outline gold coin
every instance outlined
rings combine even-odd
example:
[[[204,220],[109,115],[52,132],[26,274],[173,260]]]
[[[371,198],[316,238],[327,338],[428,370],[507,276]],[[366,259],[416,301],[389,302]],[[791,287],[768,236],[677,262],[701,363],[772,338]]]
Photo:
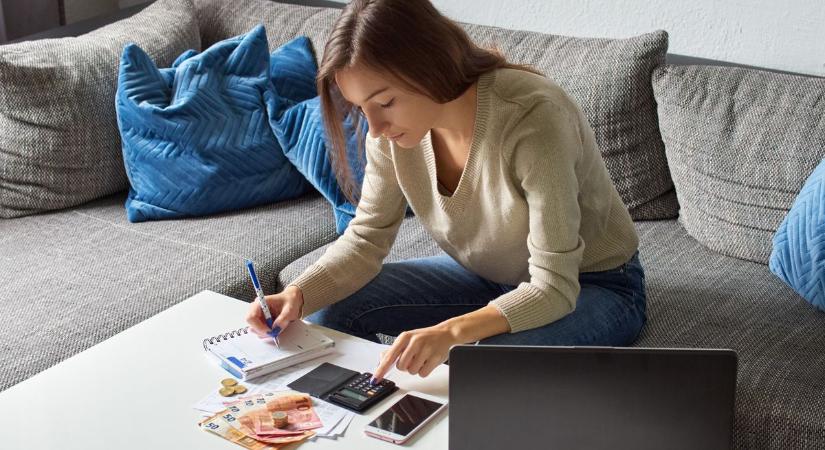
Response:
[[[219,394],[225,397],[229,397],[230,396],[235,395],[235,391],[233,387],[224,387],[219,390]]]
[[[235,379],[229,378],[225,379],[224,378],[221,382],[222,385],[226,387],[231,387],[237,385],[238,383]]]
[[[242,394],[246,392],[247,392],[247,388],[245,386],[241,385],[237,385],[233,387],[233,389],[235,394]]]

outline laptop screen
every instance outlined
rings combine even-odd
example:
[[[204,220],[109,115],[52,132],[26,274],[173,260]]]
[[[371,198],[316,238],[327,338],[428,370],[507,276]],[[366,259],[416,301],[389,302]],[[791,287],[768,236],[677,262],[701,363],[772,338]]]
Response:
[[[737,361],[735,352],[730,350],[585,347],[479,346],[454,346],[450,354],[450,388],[449,449],[454,450],[477,450],[506,448],[611,449],[692,449],[727,449],[731,447],[734,415]]]

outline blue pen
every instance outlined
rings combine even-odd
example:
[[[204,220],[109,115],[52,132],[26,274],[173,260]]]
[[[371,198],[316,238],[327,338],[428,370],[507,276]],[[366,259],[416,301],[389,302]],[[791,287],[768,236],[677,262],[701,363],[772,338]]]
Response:
[[[276,345],[280,346],[277,338],[281,328],[272,329],[274,322],[271,313],[265,300],[265,297],[255,272],[253,264],[251,260],[246,260],[246,265],[252,281],[257,297],[257,299],[264,315],[267,326],[273,330],[268,333],[274,338]]]

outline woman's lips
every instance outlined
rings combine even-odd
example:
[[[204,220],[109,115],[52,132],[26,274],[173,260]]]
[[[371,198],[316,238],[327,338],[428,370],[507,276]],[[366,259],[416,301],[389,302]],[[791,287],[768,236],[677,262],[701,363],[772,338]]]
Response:
[[[401,137],[404,133],[400,133],[400,134],[393,136],[388,137],[388,139],[392,140],[396,140]]]

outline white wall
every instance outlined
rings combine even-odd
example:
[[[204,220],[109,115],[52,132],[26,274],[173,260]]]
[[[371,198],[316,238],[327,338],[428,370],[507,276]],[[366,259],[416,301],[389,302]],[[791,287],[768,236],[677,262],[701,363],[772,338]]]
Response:
[[[608,37],[626,37],[658,29],[668,30],[670,38],[669,52],[673,53],[809,74],[825,76],[825,0],[430,0],[443,14],[460,21],[517,29],[575,36]]]

